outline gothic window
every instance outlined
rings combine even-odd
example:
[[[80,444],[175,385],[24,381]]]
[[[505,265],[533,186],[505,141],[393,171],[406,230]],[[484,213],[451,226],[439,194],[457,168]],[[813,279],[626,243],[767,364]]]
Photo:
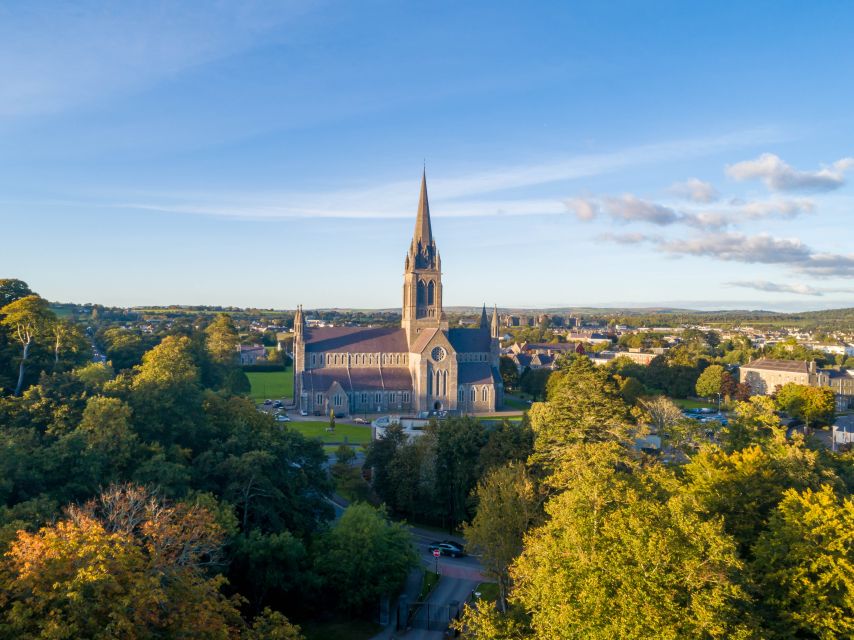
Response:
[[[361,396],[361,400],[362,404],[366,404],[368,400],[367,397],[367,393],[362,393]]]
[[[426,294],[424,281],[419,280],[417,284],[417,304],[421,305],[425,304],[426,300]]]
[[[482,401],[486,402],[488,399],[488,389],[485,385],[482,390]]]
[[[458,401],[460,402],[464,401],[464,395],[465,391],[463,387],[460,387],[458,391]]]
[[[315,355],[313,353],[311,357],[311,363],[313,367],[316,363],[315,359]]]
[[[470,398],[472,402],[476,401],[476,389],[477,388],[473,387],[471,389],[471,394]]]
[[[434,305],[435,287],[435,283],[431,280],[427,287],[427,305]]]

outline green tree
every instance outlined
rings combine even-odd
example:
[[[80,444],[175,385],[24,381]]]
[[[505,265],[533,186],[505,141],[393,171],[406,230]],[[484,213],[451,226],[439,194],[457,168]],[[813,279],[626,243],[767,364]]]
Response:
[[[498,605],[501,612],[506,613],[506,597],[509,586],[509,568],[512,562],[522,552],[524,535],[538,514],[538,502],[536,489],[523,464],[513,463],[493,470],[479,483],[474,493],[478,505],[475,517],[463,528],[468,550],[480,555],[486,575],[497,581],[499,589]]]
[[[231,365],[237,361],[237,348],[239,344],[239,334],[230,315],[222,313],[217,315],[205,330],[206,338],[205,345],[213,361],[220,364]]]
[[[0,308],[4,307],[9,304],[23,298],[35,294],[30,289],[26,282],[16,279],[0,279]]]
[[[854,501],[849,497],[839,499],[829,485],[822,485],[817,491],[807,489],[801,493],[790,488],[771,516],[768,528],[758,540],[754,548],[756,573],[759,577],[762,599],[772,615],[769,625],[780,638],[811,637],[827,640],[854,636]]]
[[[510,571],[514,584],[511,598],[529,613],[535,638],[627,638],[655,636],[661,638],[750,638],[748,597],[738,583],[742,566],[731,538],[725,534],[719,521],[701,518],[670,472],[659,465],[642,466],[616,443],[575,444],[568,450],[558,479],[561,491],[546,503],[547,522],[527,534],[524,549]]]
[[[787,383],[776,394],[776,401],[779,408],[792,416],[803,420],[805,429],[809,429],[811,424],[818,422],[826,423],[832,421],[835,410],[835,397],[833,391],[826,387],[816,387]]]
[[[511,358],[507,356],[501,356],[499,363],[499,371],[505,390],[511,391],[519,385],[520,378],[518,368]]]
[[[722,365],[710,365],[704,369],[697,380],[695,387],[697,394],[701,397],[709,398],[718,396],[722,394],[726,371]]]
[[[344,611],[351,612],[363,610],[365,606],[375,604],[381,596],[394,593],[402,586],[408,574],[419,562],[412,545],[411,535],[403,525],[390,521],[385,512],[360,502],[349,507],[322,540],[319,547],[322,551],[316,559],[316,568],[323,578],[327,590],[334,595],[334,603]]]
[[[547,469],[553,468],[560,459],[565,448],[580,442],[598,442],[612,440],[631,443],[638,429],[633,425],[629,409],[620,395],[618,387],[612,377],[604,370],[596,368],[587,357],[575,359],[567,368],[554,372],[549,382],[546,402],[534,404],[528,414],[535,437],[533,454],[531,460]]]
[[[14,340],[21,345],[21,351],[18,374],[14,395],[20,395],[24,385],[27,362],[30,355],[30,350],[36,340],[46,337],[56,317],[50,310],[47,301],[35,295],[30,295],[18,299],[0,308],[0,324],[5,327]]]
[[[87,449],[94,454],[99,470],[98,474],[102,482],[118,481],[133,458],[138,446],[138,439],[131,426],[131,408],[120,399],[93,395],[87,402],[82,419],[75,432],[85,439]],[[108,473],[109,468],[112,472]]]

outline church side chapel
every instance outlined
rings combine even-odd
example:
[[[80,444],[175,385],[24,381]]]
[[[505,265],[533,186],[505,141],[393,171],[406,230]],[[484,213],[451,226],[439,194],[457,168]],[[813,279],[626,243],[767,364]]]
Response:
[[[337,415],[369,412],[419,413],[425,411],[449,411],[464,414],[490,412],[502,408],[503,388],[499,374],[499,323],[496,308],[489,319],[484,306],[479,328],[450,328],[442,306],[441,259],[432,231],[425,174],[423,175],[414,233],[405,261],[401,328],[307,327],[301,306],[297,309],[294,324],[294,389],[299,409],[314,413],[328,414],[333,409]]]

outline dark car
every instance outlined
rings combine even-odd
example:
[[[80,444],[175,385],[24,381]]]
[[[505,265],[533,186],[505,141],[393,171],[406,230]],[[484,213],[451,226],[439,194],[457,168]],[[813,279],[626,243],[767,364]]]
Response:
[[[439,542],[432,542],[428,547],[431,552],[434,552],[437,548],[442,556],[443,555],[453,557],[460,557],[465,555],[464,548],[460,544],[453,541],[443,541]]]

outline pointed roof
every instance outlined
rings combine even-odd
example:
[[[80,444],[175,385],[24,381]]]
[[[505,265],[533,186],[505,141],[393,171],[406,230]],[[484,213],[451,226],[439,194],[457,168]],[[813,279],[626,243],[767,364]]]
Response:
[[[421,243],[422,248],[431,245],[433,241],[428,199],[426,183],[426,168],[422,174],[422,178],[420,195],[413,239],[413,244]]]
[[[481,317],[480,322],[480,327],[485,329],[490,327],[490,324],[487,315],[485,303],[483,305]]]

